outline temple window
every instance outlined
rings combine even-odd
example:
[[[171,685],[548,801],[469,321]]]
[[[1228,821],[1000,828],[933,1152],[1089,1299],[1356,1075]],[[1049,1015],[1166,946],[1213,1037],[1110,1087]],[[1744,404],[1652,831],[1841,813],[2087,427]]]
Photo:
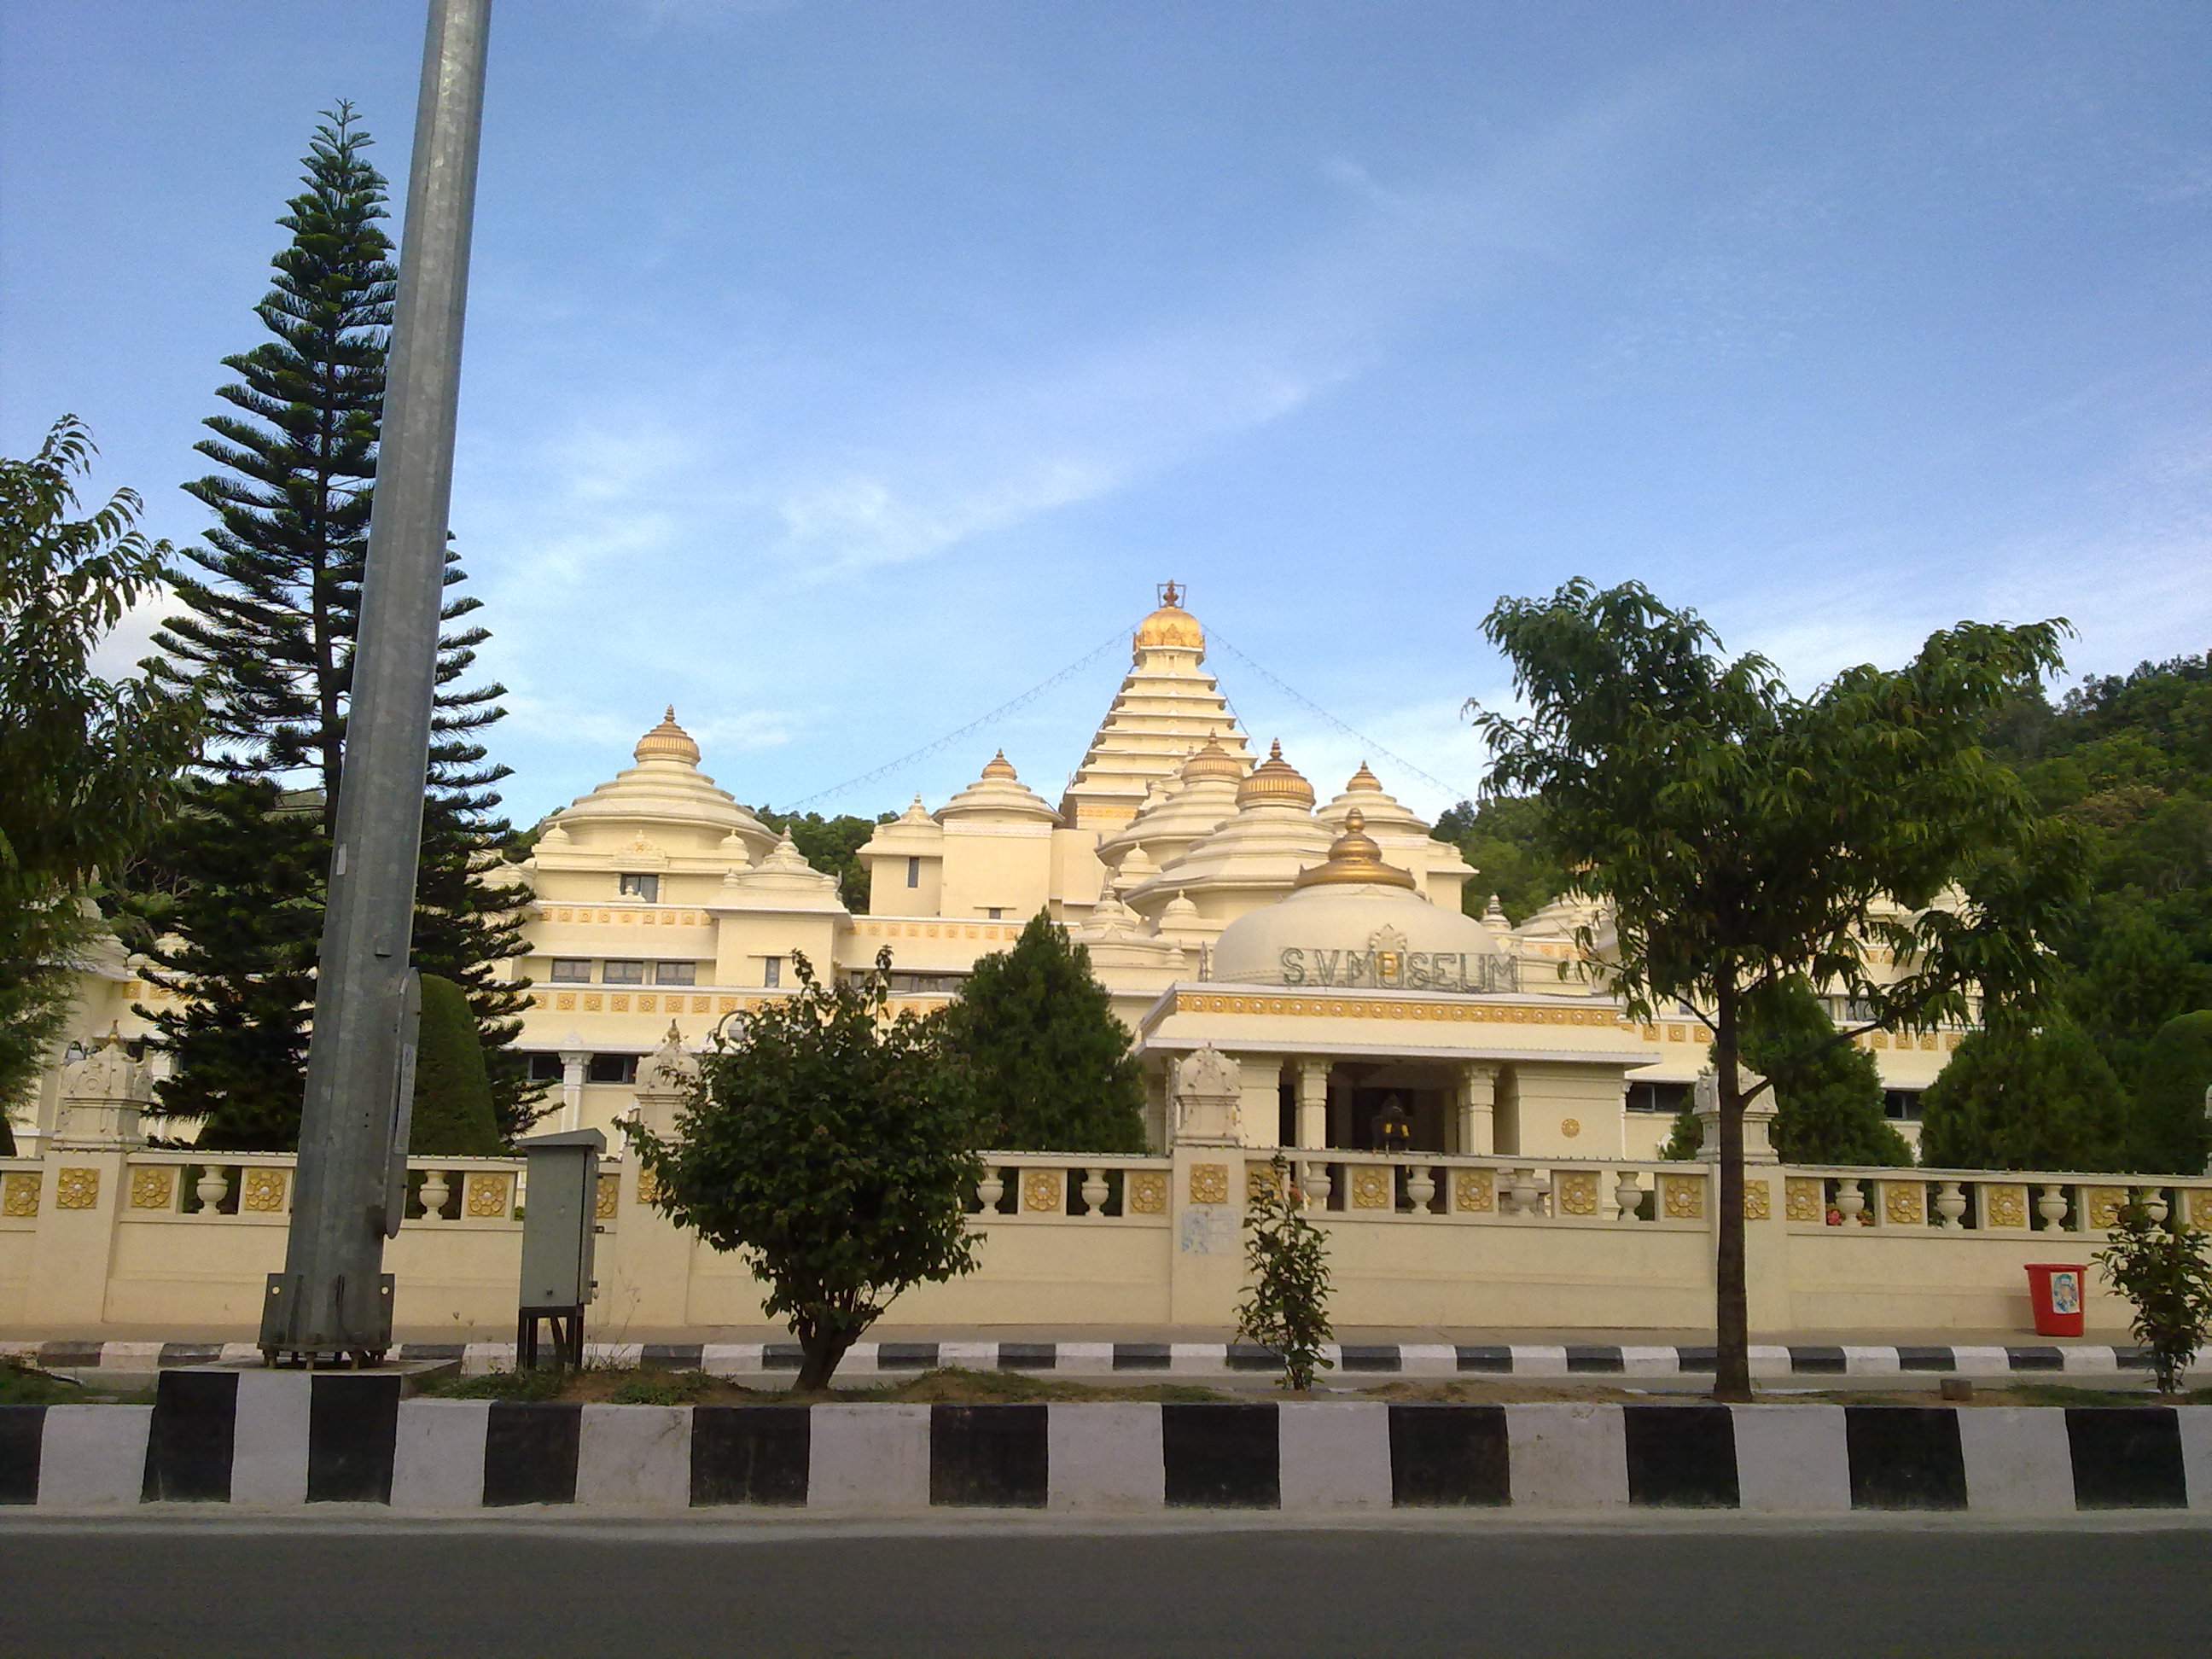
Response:
[[[603,965],[602,981],[608,984],[643,984],[645,978],[645,963],[641,961],[625,961],[608,960]]]
[[[919,856],[909,856],[907,860],[906,885],[910,889],[919,888],[921,860]]]
[[[658,902],[659,877],[656,874],[623,873],[618,878],[620,896],[636,898],[647,902]]]
[[[665,986],[691,986],[696,983],[696,963],[687,962],[661,962],[654,964],[653,977],[655,984]]]
[[[549,977],[553,982],[571,983],[589,983],[591,977],[591,963],[588,959],[556,958],[551,962]]]
[[[763,958],[763,988],[780,988],[782,961],[781,957],[768,957]]]
[[[564,1067],[559,1053],[541,1051],[526,1051],[528,1081],[533,1084],[561,1083],[564,1078]]]
[[[589,1061],[586,1079],[591,1084],[630,1085],[635,1082],[639,1058],[635,1054],[593,1054]]]

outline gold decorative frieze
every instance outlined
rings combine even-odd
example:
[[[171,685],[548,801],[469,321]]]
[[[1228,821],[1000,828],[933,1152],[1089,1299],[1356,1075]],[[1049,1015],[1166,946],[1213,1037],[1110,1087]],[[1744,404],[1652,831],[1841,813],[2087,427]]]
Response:
[[[1700,1220],[1705,1217],[1705,1177],[1701,1175],[1661,1173],[1656,1177],[1662,1196],[1661,1211],[1669,1219]]]
[[[1454,1023],[1479,1023],[1621,1028],[1616,1012],[1609,1008],[1577,1009],[1467,1002],[1401,1002],[1382,999],[1347,996],[1233,995],[1180,992],[1176,998],[1175,1012],[1274,1016],[1395,1019]]]
[[[610,997],[610,1012],[627,1012],[630,1011],[631,999],[628,994],[617,994]]]
[[[1883,1198],[1882,1212],[1886,1222],[1898,1225],[1920,1225],[1925,1223],[1925,1189],[1923,1183],[1916,1182],[1886,1182],[1881,1183]]]
[[[587,994],[582,996],[582,1005],[584,1012],[601,1012],[605,1006],[604,995],[599,994]]]
[[[1562,1213],[1574,1216],[1592,1217],[1597,1215],[1599,1204],[1599,1176],[1595,1171],[1559,1171],[1555,1176],[1558,1206]]]
[[[1495,1208],[1493,1173],[1487,1170],[1461,1170],[1454,1172],[1452,1206],[1455,1212],[1466,1213],[1486,1213],[1492,1212]]]
[[[280,1168],[249,1167],[245,1170],[240,1206],[241,1212],[276,1212],[283,1210],[289,1172]]]
[[[1785,1213],[1787,1220],[1799,1222],[1819,1222],[1825,1219],[1822,1205],[1823,1184],[1818,1178],[1787,1177],[1785,1181]]]
[[[1134,1171],[1127,1177],[1127,1208],[1133,1213],[1149,1214],[1164,1214],[1166,1209],[1168,1182],[1166,1174],[1161,1170]]]
[[[574,1011],[577,1006],[577,997],[575,993],[562,993],[556,994],[554,1000],[556,1011]]]
[[[619,1176],[611,1173],[599,1176],[594,1208],[594,1218],[603,1220],[617,1218],[619,1207]],[[641,1170],[638,1179],[638,1195],[641,1202],[651,1202],[659,1188],[650,1170]]]
[[[166,1211],[173,1207],[176,1189],[176,1170],[172,1165],[149,1165],[135,1168],[130,1172],[129,1206],[135,1210]]]
[[[2115,1225],[2120,1210],[2126,1205],[2129,1195],[2128,1189],[2123,1187],[2096,1186],[2084,1188],[2085,1206],[2088,1225],[2094,1229],[2106,1229]]]
[[[96,1208],[99,1200],[100,1170],[95,1167],[64,1167],[57,1173],[55,1206],[58,1209],[81,1210]]]
[[[1742,1203],[1743,1218],[1747,1221],[1764,1221],[1771,1218],[1771,1205],[1769,1182],[1765,1179],[1746,1178],[1744,1184]]]
[[[503,1218],[507,1214],[510,1182],[507,1175],[494,1172],[476,1172],[467,1175],[465,1185],[464,1213],[469,1217],[481,1218]]]
[[[1188,1181],[1189,1202],[1195,1204],[1223,1204],[1230,1201],[1229,1168],[1225,1164],[1194,1164],[1190,1167]]]
[[[2201,1229],[2212,1230],[2212,1188],[2185,1188],[2184,1200],[2188,1224]]]
[[[2028,1225],[2027,1188],[2021,1184],[1996,1183],[1982,1187],[1984,1224],[1990,1227],[2023,1228]]]
[[[41,1176],[37,1171],[10,1171],[0,1177],[0,1215],[16,1218],[36,1217],[40,1212]]]
[[[1064,1210],[1063,1174],[1059,1170],[1028,1169],[1022,1171],[1022,1206],[1026,1212],[1058,1213]]]
[[[1370,1165],[1355,1165],[1351,1170],[1350,1189],[1352,1206],[1360,1209],[1386,1209],[1394,1207],[1395,1194],[1391,1171],[1387,1168]]]
[[[1273,1197],[1276,1185],[1275,1174],[1272,1163],[1252,1162],[1246,1164],[1246,1200],[1248,1204],[1258,1204]]]

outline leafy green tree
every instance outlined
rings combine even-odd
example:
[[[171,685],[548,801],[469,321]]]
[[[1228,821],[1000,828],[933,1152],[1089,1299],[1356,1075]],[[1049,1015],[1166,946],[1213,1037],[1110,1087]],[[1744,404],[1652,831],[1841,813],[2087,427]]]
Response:
[[[1870,1053],[1832,1040],[1836,1027],[1821,1001],[1802,981],[1771,987],[1768,995],[1746,1006],[1741,1052],[1744,1063],[1771,1081],[1775,1100],[1774,1145],[1785,1164],[1902,1167],[1912,1163],[1911,1147],[1885,1118],[1881,1076]]]
[[[1109,994],[1091,973],[1087,948],[1072,942],[1067,930],[1041,912],[1028,923],[1012,951],[984,956],[956,999],[937,1014],[942,1043],[966,1090],[978,1132],[991,1150],[1133,1152],[1144,1151],[1143,1087],[1128,1030],[1113,1012]]]
[[[897,814],[885,812],[872,819],[845,814],[826,818],[817,813],[780,813],[764,806],[757,810],[755,817],[770,830],[790,832],[794,845],[812,867],[837,878],[841,901],[852,914],[866,914],[869,902],[869,877],[856,855],[880,824],[894,821]]]
[[[1544,803],[1534,796],[1488,796],[1479,804],[1462,800],[1441,814],[1431,831],[1432,838],[1455,845],[1479,874],[1462,891],[1462,906],[1468,914],[1480,915],[1486,909],[1489,895],[1496,894],[1510,921],[1518,925],[1570,886],[1567,872],[1546,841]]]
[[[1850,668],[1808,699],[1794,697],[1763,658],[1718,659],[1717,635],[1694,612],[1670,611],[1636,583],[1602,591],[1577,580],[1547,599],[1503,599],[1484,630],[1511,662],[1529,714],[1476,714],[1494,756],[1488,787],[1543,798],[1548,838],[1611,921],[1606,968],[1635,1018],[1685,1001],[1714,1030],[1719,1085],[1719,1195],[1716,1274],[1717,1398],[1750,1397],[1743,1227],[1743,1112],[1748,1096],[1740,1077],[1746,1012],[1793,980],[1832,988],[1869,1009],[1867,1024],[1820,1039],[1840,1046],[1860,1029],[1922,1027],[2039,995],[2051,969],[2037,933],[2075,900],[2083,859],[2078,835],[2038,815],[2016,776],[1980,749],[1982,725],[2017,689],[2057,665],[2059,623],[2013,628],[1967,623],[1932,636],[1905,669]],[[1887,908],[1892,896],[1911,914],[1900,921]]]
[[[211,416],[199,450],[223,470],[186,486],[218,519],[173,584],[184,608],[156,638],[177,672],[204,676],[219,738],[198,810],[182,815],[167,837],[152,897],[132,900],[156,981],[191,999],[161,1024],[178,1069],[161,1091],[165,1110],[203,1114],[216,1145],[251,1133],[277,1150],[295,1144],[310,996],[285,1006],[281,994],[298,988],[302,941],[311,963],[319,927],[300,928],[298,866],[313,871],[317,906],[335,820],[396,279],[386,233],[386,182],[364,155],[371,141],[343,103],[316,131],[301,192],[279,222],[292,233],[258,313],[272,337],[224,362],[240,379],[216,393],[236,411]],[[483,1040],[502,1127],[511,1133],[535,1115],[524,1057],[512,1050],[527,984],[505,977],[504,963],[526,951],[517,891],[489,878],[509,828],[495,815],[506,769],[488,763],[479,733],[501,716],[501,686],[465,684],[486,631],[464,624],[442,636],[411,956],[419,967],[462,985]],[[479,602],[453,597],[442,617],[459,623]],[[290,814],[301,803],[313,809],[307,847]],[[242,836],[259,854],[210,842]],[[464,579],[449,552],[447,586]]]
[[[2094,1257],[2106,1278],[2134,1306],[2133,1334],[2151,1355],[2158,1392],[2170,1396],[2179,1391],[2183,1376],[2212,1328],[2212,1264],[2204,1257],[2205,1235],[2183,1224],[2170,1227],[2156,1221],[2142,1202],[2132,1200],[2123,1208],[2109,1234],[2107,1246]]]
[[[8,1111],[34,1079],[69,1009],[76,957],[91,940],[84,905],[103,875],[111,877],[169,809],[178,773],[198,750],[202,714],[198,686],[160,682],[150,673],[111,682],[93,672],[92,653],[131,605],[159,589],[172,549],[136,530],[139,498],[123,489],[88,516],[76,519],[78,483],[95,451],[84,426],[64,416],[29,460],[0,459],[0,1153],[13,1154]]]
[[[466,996],[459,986],[441,975],[421,975],[421,1009],[409,1150],[418,1156],[497,1156],[502,1144],[483,1053]]]
[[[976,1264],[967,1219],[970,1196],[983,1173],[964,1104],[951,1083],[929,1026],[916,1015],[889,1015],[889,951],[869,975],[831,987],[821,983],[804,955],[793,958],[799,993],[753,1012],[737,1040],[704,1056],[701,1095],[679,1110],[672,1140],[632,1125],[630,1142],[657,1186],[656,1206],[720,1251],[737,1251],[767,1286],[766,1311],[787,1321],[804,1352],[796,1387],[805,1392],[826,1388],[845,1352],[904,1289],[971,1272]]]
[[[2208,1088],[2212,1088],[2212,1008],[2184,1014],[2166,1023],[2149,1043],[2139,1074],[2133,1104],[2131,1167],[2160,1174],[2195,1174],[2207,1169],[2212,1145],[2208,1145],[2205,1106]]]
[[[2128,1101],[2120,1083],[2092,1041],[2076,1026],[2063,1022],[2036,1031],[2017,1019],[2002,1018],[1968,1036],[1923,1097],[1922,1162],[1931,1168],[2118,1171],[2130,1167]]]
[[[1237,1308],[1237,1339],[1270,1348],[1282,1359],[1285,1387],[1295,1391],[1310,1390],[1316,1369],[1334,1368],[1323,1352],[1334,1332],[1327,1310],[1330,1284],[1324,1236],[1304,1217],[1304,1200],[1293,1185],[1289,1164],[1279,1152],[1271,1164],[1271,1180],[1246,1212],[1246,1262],[1252,1274],[1252,1285]]]

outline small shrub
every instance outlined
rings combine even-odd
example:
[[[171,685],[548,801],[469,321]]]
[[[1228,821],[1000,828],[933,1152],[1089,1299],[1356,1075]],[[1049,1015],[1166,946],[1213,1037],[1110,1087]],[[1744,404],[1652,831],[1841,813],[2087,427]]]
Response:
[[[2204,1235],[2185,1224],[2168,1227],[2154,1220],[2140,1201],[2131,1201],[2122,1210],[2111,1231],[2108,1245],[2094,1257],[2107,1279],[2132,1304],[2136,1312],[2132,1328],[2138,1343],[2150,1353],[2159,1393],[2172,1395],[2212,1327],[2212,1266],[2203,1256]]]
[[[693,1404],[711,1385],[714,1379],[702,1370],[691,1370],[656,1377],[641,1378],[623,1383],[614,1389],[610,1399],[616,1404],[678,1406]]]
[[[1302,1391],[1311,1388],[1316,1369],[1332,1366],[1322,1352],[1333,1333],[1327,1310],[1329,1280],[1323,1235],[1304,1217],[1302,1196],[1291,1182],[1287,1161],[1279,1154],[1271,1164],[1271,1180],[1247,1212],[1247,1261],[1255,1279],[1237,1312],[1237,1338],[1273,1349],[1282,1360],[1285,1387]]]

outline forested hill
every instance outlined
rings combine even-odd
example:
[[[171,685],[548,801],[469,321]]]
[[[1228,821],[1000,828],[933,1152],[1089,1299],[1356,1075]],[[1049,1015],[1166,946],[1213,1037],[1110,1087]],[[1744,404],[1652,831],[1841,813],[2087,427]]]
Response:
[[[1992,732],[1990,748],[2017,768],[2043,807],[2088,826],[2095,846],[2093,896],[2066,936],[2053,942],[2069,965],[2066,1005],[2127,1085],[2132,1085],[2150,1038],[2167,1018],[2212,1006],[2212,653],[2141,666],[2125,676],[2090,678],[2052,705],[2039,696],[2020,701]]]

